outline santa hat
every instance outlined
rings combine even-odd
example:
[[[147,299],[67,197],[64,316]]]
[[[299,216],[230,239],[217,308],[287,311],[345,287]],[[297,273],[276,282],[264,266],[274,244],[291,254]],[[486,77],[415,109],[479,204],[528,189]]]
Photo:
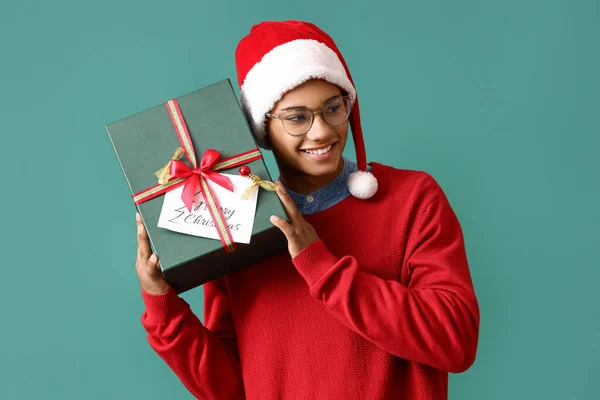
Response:
[[[378,187],[376,178],[366,170],[366,156],[360,121],[358,101],[352,77],[342,55],[331,37],[312,23],[297,21],[273,22],[269,21],[254,25],[249,34],[241,40],[236,50],[236,59],[238,82],[240,86],[242,107],[250,123],[257,143],[264,148],[268,148],[266,137],[266,115],[287,92],[311,79],[323,79],[339,87],[349,95],[352,108],[349,120],[356,152],[358,171],[351,174],[348,181],[348,187],[352,195],[364,200],[374,195]]]

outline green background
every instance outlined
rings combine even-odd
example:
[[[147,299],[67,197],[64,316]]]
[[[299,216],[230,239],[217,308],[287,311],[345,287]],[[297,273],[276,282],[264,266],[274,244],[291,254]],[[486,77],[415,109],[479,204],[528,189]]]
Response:
[[[269,19],[303,19],[315,22],[332,35],[346,57],[360,94],[368,159],[400,167],[429,171],[444,188],[464,228],[469,259],[482,314],[478,359],[467,373],[450,376],[450,399],[588,399],[597,396],[597,376],[600,371],[600,321],[598,287],[599,200],[600,4],[597,0],[561,0],[340,2],[260,0],[254,1],[13,1],[2,0],[0,11],[0,87],[1,155],[4,167],[1,205],[2,288],[0,292],[0,399],[170,399],[191,398],[173,373],[151,350],[139,321],[143,308],[134,267],[135,243],[134,207],[103,125],[224,78],[236,83],[234,49],[253,23]],[[203,306],[201,289],[183,295],[201,316]],[[271,156],[267,165],[277,175]]]

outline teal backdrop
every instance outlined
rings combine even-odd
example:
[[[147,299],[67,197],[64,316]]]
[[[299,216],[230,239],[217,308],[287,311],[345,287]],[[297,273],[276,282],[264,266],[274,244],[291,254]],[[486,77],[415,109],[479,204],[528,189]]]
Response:
[[[149,346],[139,320],[144,309],[134,268],[136,248],[134,210],[127,186],[103,125],[227,77],[236,85],[234,47],[255,22],[270,19],[302,19],[316,22],[333,36],[348,61],[360,95],[368,159],[431,173],[443,187],[463,226],[472,274],[481,309],[481,327],[477,361],[466,373],[450,376],[450,399],[597,399],[597,377],[600,372],[599,228],[600,3],[596,0],[563,0],[331,2],[306,0],[204,1],[105,0],[101,1],[2,1],[0,8],[0,87],[1,155],[4,167],[1,206],[2,288],[0,292],[0,399],[188,399],[193,397]],[[201,288],[182,295],[202,318],[203,296]],[[267,154],[269,169],[277,176],[274,160]]]

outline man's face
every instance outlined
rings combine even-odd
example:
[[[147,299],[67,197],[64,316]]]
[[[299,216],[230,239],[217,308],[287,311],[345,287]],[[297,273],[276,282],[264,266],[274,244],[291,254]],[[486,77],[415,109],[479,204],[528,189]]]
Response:
[[[319,176],[333,174],[338,171],[348,134],[348,120],[339,126],[330,126],[320,114],[315,116],[313,124],[309,131],[303,136],[295,137],[288,134],[279,119],[268,118],[267,125],[267,138],[281,169],[293,170],[296,174],[300,173],[312,176]],[[304,107],[314,111],[320,110],[324,103],[333,98],[342,94],[338,87],[325,81],[316,79],[308,81],[285,94],[270,112],[272,114],[278,114],[284,112],[295,121],[294,107]]]

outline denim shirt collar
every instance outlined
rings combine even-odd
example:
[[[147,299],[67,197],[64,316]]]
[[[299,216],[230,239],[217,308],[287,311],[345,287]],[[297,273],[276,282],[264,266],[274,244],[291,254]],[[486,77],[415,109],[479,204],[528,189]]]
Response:
[[[354,162],[343,157],[343,168],[336,178],[328,184],[312,193],[307,194],[303,194],[287,189],[290,196],[296,205],[301,214],[305,215],[315,213],[326,209],[336,204],[340,201],[347,197],[350,193],[347,186],[348,178],[351,173],[357,171],[357,166]]]

